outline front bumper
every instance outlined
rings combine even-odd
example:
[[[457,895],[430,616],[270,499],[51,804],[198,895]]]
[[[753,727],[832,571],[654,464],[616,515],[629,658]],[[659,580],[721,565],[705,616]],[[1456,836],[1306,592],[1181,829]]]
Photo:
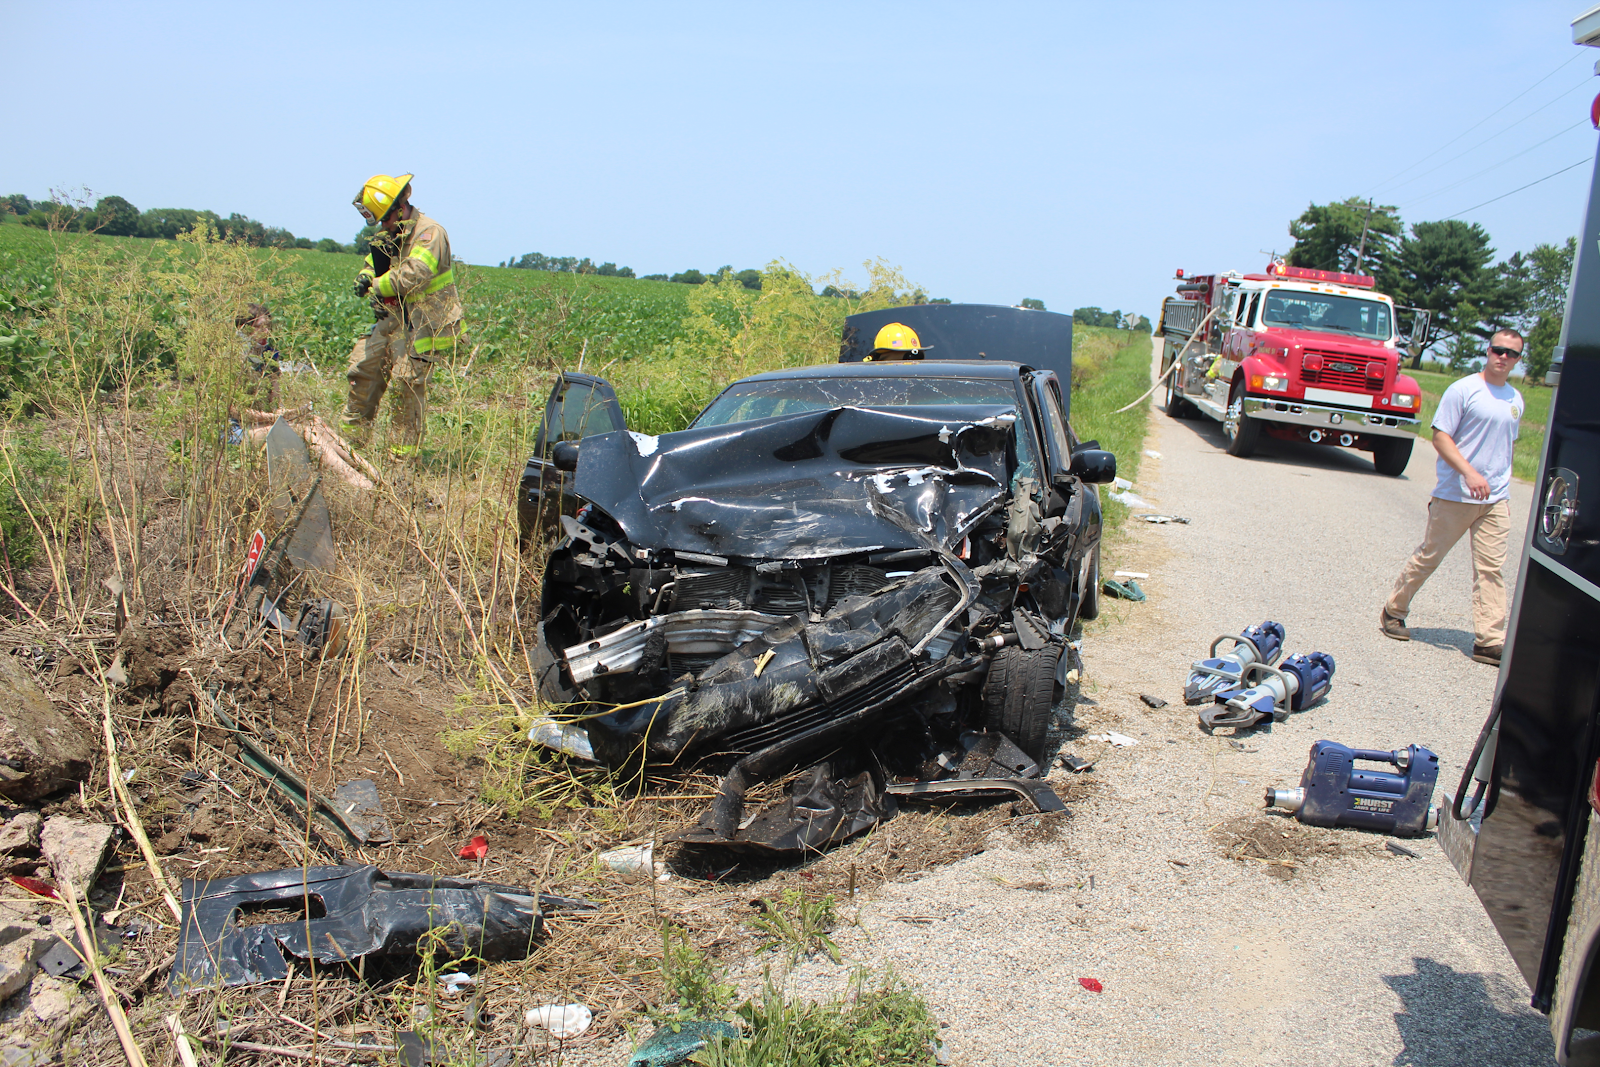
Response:
[[[1273,400],[1246,396],[1244,403],[1244,413],[1253,418],[1328,432],[1394,437],[1413,436],[1421,422],[1417,418],[1384,412],[1347,409],[1290,399]]]

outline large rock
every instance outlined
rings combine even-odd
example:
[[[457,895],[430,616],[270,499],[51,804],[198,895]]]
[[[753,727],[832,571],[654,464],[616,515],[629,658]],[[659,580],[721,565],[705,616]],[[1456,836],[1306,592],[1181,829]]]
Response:
[[[43,820],[39,812],[23,811],[13,817],[0,828],[0,853],[7,853],[21,849],[33,849],[38,847]]]
[[[112,826],[58,816],[45,820],[40,839],[41,852],[50,865],[58,883],[70,883],[79,902],[85,900],[89,888],[101,871],[111,845],[114,831]]]
[[[38,970],[38,961],[52,942],[53,936],[35,926],[19,924],[0,925],[0,1001],[8,998],[28,984]]]
[[[12,655],[0,653],[0,795],[15,801],[31,801],[76,783],[88,775],[96,747],[95,734],[54,707],[24,666]]]

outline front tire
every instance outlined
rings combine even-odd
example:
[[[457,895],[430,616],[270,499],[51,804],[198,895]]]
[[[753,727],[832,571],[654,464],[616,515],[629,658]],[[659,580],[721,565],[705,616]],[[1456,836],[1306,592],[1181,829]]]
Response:
[[[1397,478],[1405,472],[1413,449],[1414,442],[1411,438],[1385,437],[1376,440],[1374,451],[1374,465],[1377,473]]]
[[[1167,379],[1164,408],[1165,412],[1169,417],[1180,420],[1189,418],[1193,406],[1183,395],[1180,388],[1176,385],[1176,380],[1181,372],[1180,368],[1168,375]]]
[[[1228,442],[1226,450],[1228,454],[1241,458],[1247,458],[1254,453],[1260,436],[1260,422],[1244,413],[1243,408],[1245,394],[1244,381],[1234,384],[1224,425],[1224,432]]]
[[[1046,736],[1056,698],[1056,673],[1058,661],[1063,651],[1061,646],[1052,644],[1032,652],[1013,646],[1002,648],[994,656],[983,689],[985,728],[1003,733],[1033,760],[1041,763],[1045,755]]]

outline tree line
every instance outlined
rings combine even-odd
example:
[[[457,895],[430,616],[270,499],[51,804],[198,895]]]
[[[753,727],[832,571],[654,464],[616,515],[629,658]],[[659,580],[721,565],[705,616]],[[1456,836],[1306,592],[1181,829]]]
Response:
[[[237,212],[224,217],[213,211],[181,208],[159,208],[142,211],[122,196],[102,196],[91,208],[58,200],[36,201],[20,193],[0,197],[0,216],[15,214],[24,225],[114,236],[173,240],[203,220],[208,221],[220,237],[259,247],[289,248],[365,254],[375,227],[363,227],[348,245],[329,238],[317,240],[296,236],[285,228],[268,226]]]
[[[1075,324],[1113,328],[1141,332],[1148,334],[1152,332],[1152,326],[1149,320],[1144,316],[1131,312],[1125,314],[1119,310],[1107,312],[1095,306],[1076,308],[1072,314]],[[1028,300],[1023,300],[1022,307],[1032,306]],[[1034,301],[1038,306],[1042,311],[1043,307],[1041,302]]]
[[[1339,203],[1313,204],[1287,227],[1295,243],[1287,255],[1289,265],[1373,275],[1378,290],[1392,296],[1401,310],[1402,329],[1410,327],[1416,308],[1429,312],[1429,323],[1411,352],[1413,369],[1420,367],[1424,353],[1437,347],[1452,369],[1463,370],[1483,355],[1484,344],[1497,329],[1511,325],[1526,335],[1525,373],[1529,382],[1542,381],[1561,330],[1567,290],[1576,251],[1575,237],[1559,245],[1543,243],[1498,261],[1488,233],[1481,225],[1456,219],[1418,222],[1406,227],[1395,208],[1353,196]]]

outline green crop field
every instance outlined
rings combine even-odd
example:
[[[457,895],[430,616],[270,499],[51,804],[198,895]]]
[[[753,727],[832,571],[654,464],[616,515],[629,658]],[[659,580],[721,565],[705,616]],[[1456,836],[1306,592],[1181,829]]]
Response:
[[[1552,390],[1542,385],[1531,384],[1521,379],[1512,379],[1511,384],[1518,388],[1527,404],[1514,452],[1513,476],[1531,481],[1537,474],[1543,448]],[[1408,374],[1418,381],[1423,391],[1423,404],[1420,435],[1425,440],[1432,438],[1431,422],[1444,390],[1461,376],[1438,372],[1406,370]]]

